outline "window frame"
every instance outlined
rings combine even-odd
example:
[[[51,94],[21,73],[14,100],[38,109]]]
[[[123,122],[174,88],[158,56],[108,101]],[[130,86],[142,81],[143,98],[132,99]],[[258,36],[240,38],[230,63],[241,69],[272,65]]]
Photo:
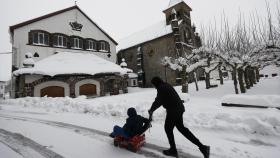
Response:
[[[32,30],[32,43],[30,44],[36,45],[49,46],[50,44],[50,34],[48,32],[40,30]]]
[[[95,40],[91,39],[86,39],[86,47],[88,48],[85,48],[86,50],[95,51],[97,50],[97,42]]]
[[[66,35],[62,34],[55,33],[54,35],[53,33],[53,40],[55,37],[56,39],[56,43],[54,43],[54,39],[52,42],[53,42],[53,46],[56,47],[63,48],[67,48],[68,38]]]
[[[73,45],[70,47],[73,49],[83,49],[83,42],[82,38],[77,36],[70,37],[73,39]],[[81,46],[80,44],[81,41]]]

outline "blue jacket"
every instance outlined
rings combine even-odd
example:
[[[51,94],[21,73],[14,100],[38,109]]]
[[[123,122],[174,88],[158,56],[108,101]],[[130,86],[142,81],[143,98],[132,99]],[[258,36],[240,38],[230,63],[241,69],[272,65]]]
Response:
[[[149,121],[148,119],[136,114],[138,113],[136,111],[134,108],[129,108],[127,112],[128,116],[129,116],[126,120],[126,122],[124,126],[123,127],[124,131],[131,137],[132,137],[138,134],[142,134],[146,129],[144,129],[148,126],[146,125],[150,122]]]

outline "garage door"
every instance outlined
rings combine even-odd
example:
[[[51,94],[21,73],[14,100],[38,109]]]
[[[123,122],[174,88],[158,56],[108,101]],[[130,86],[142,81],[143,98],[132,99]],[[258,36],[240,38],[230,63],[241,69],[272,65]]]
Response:
[[[80,86],[79,90],[79,94],[82,95],[91,96],[96,95],[96,85],[92,84],[85,84],[81,86]]]
[[[55,86],[51,86],[41,89],[41,97],[48,95],[46,96],[50,97],[63,97],[65,96],[64,89],[63,87]]]

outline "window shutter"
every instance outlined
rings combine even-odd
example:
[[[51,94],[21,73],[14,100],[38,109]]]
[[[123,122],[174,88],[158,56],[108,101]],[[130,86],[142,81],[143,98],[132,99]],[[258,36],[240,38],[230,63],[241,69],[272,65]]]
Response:
[[[70,39],[70,44],[69,48],[74,47],[74,38],[72,36]]]
[[[63,46],[66,47],[67,45],[67,39],[64,35],[63,37]]]
[[[107,41],[106,43],[106,49],[109,53],[110,51],[110,45]]]
[[[32,43],[38,43],[38,32],[34,32],[33,35],[33,39]]]
[[[52,46],[53,46],[53,35],[51,34],[49,34],[49,45]]]
[[[93,49],[97,50],[97,41],[93,41]]]
[[[31,30],[28,34],[28,44],[32,44],[33,42],[33,32]]]
[[[44,34],[44,44],[49,45],[49,34],[45,33]]]
[[[99,51],[101,46],[101,42],[97,41],[99,42],[96,42],[97,48],[98,52]]]
[[[89,40],[84,40],[83,44],[84,42],[84,49],[87,49],[85,50],[89,49],[89,43],[88,45]]]
[[[53,35],[53,45],[56,45],[57,47],[58,43],[58,36],[57,35]]]
[[[83,49],[84,48],[83,45],[83,39],[80,39],[79,37],[79,47]]]

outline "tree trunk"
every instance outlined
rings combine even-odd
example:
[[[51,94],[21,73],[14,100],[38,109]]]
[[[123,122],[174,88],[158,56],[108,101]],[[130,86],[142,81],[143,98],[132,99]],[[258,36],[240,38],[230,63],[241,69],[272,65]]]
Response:
[[[210,73],[206,73],[205,71],[205,77],[206,89],[212,88],[210,86]]]
[[[182,77],[182,93],[188,93],[188,84],[186,70],[186,66],[184,65],[182,69],[182,75],[181,73]]]
[[[234,82],[235,93],[238,94],[239,94],[237,85],[238,83],[237,78],[236,74],[237,76],[237,66],[234,66],[233,69],[232,77]]]
[[[196,89],[197,92],[199,90],[197,80],[197,76],[196,71],[192,72],[194,73],[194,77]]]
[[[259,68],[257,67],[255,68],[256,76],[256,80],[258,83],[260,78],[259,73]]]
[[[238,80],[240,88],[241,93],[246,93],[246,90],[244,85],[243,78],[244,72],[242,67],[240,68],[238,68],[237,72],[238,70]]]
[[[218,70],[219,74],[220,84],[223,85],[223,74],[221,68],[221,66],[219,66]]]
[[[244,77],[247,90],[248,89],[250,89],[250,85],[249,76],[249,68],[247,67],[245,68]]]
[[[256,84],[256,75],[254,67],[252,67],[252,76],[253,84]]]
[[[253,68],[249,67],[248,72],[249,81],[250,87],[253,87],[253,75],[255,74],[252,73],[252,69]]]

